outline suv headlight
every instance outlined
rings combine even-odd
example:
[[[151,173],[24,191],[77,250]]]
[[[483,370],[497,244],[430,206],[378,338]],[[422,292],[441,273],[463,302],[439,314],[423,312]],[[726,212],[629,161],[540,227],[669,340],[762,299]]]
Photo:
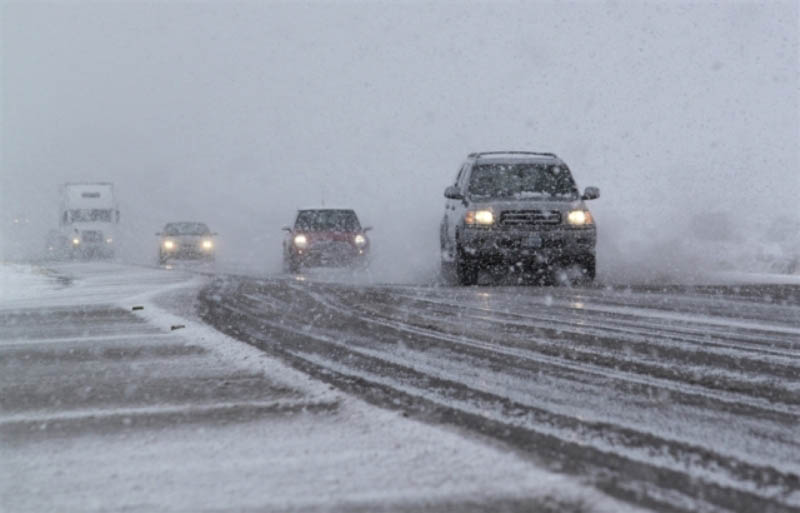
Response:
[[[364,246],[366,243],[366,239],[363,235],[359,234],[354,237],[354,241],[356,245],[360,246]]]
[[[570,225],[577,226],[582,226],[589,225],[593,224],[593,219],[591,213],[587,210],[573,210],[568,213],[567,217],[567,221]]]
[[[465,215],[465,223],[469,225],[483,225],[485,226],[494,224],[494,213],[490,210],[478,210],[474,211],[468,211]]]
[[[202,241],[202,245],[203,249],[208,250],[212,249],[213,248],[213,244],[212,240],[208,240],[208,239]]]
[[[165,240],[163,243],[163,247],[168,250],[174,249],[175,245],[174,241],[170,240]]]
[[[300,249],[302,249],[306,248],[308,244],[308,240],[306,236],[302,234],[298,234],[293,238],[293,242],[296,247]]]

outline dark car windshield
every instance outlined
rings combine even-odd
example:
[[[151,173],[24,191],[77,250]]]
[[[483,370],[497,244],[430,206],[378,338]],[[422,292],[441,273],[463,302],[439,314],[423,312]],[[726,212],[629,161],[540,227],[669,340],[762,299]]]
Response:
[[[295,229],[301,231],[329,231],[352,232],[360,231],[361,227],[356,215],[352,210],[307,210],[298,212],[297,219],[295,225]]]
[[[469,196],[480,198],[503,198],[516,199],[541,198],[574,199],[578,197],[578,191],[570,172],[564,166],[533,163],[498,163],[478,165],[472,169],[469,186]]]
[[[203,223],[185,222],[187,223],[170,223],[165,226],[164,231],[165,235],[209,235],[211,230]]]

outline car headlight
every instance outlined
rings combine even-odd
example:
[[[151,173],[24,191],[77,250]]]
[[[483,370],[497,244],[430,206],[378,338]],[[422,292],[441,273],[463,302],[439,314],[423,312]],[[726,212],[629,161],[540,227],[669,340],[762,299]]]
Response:
[[[203,249],[208,250],[212,249],[213,247],[213,241],[211,240],[204,240],[203,239],[202,244]]]
[[[80,239],[76,237],[72,239],[72,243],[75,245],[79,245],[80,243]]]
[[[589,225],[593,224],[593,219],[589,211],[581,210],[573,210],[568,213],[567,218],[568,223],[574,226],[580,226]]]
[[[465,223],[469,225],[490,225],[494,223],[494,213],[490,210],[478,210],[476,211],[468,211],[465,216]]]
[[[106,241],[106,243],[110,244],[113,243],[113,239],[111,238],[107,238]]]
[[[163,242],[163,247],[168,250],[174,249],[175,245],[174,241],[170,240],[167,240]]]
[[[295,236],[293,240],[294,244],[297,248],[302,249],[306,248],[308,244],[308,240],[306,236],[302,234],[299,234]]]
[[[365,245],[366,243],[366,239],[363,235],[359,234],[354,237],[354,241],[356,245],[361,246]]]

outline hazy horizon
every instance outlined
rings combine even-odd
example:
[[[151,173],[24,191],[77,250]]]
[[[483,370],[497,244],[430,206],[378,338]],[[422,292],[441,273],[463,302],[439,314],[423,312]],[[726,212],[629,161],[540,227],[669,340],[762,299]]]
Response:
[[[708,255],[683,248],[673,256],[663,250],[684,237],[691,221],[709,214],[726,216],[745,239],[779,218],[800,219],[800,63],[797,2],[676,3],[586,2],[427,3],[338,2],[334,3],[143,3],[2,3],[2,160],[0,176],[3,246],[39,247],[48,228],[56,228],[57,186],[66,181],[112,181],[122,207],[123,260],[152,263],[156,250],[155,231],[172,219],[201,219],[221,234],[221,258],[266,271],[278,269],[282,230],[296,208],[323,203],[350,206],[374,229],[375,271],[395,280],[421,280],[438,268],[438,224],[443,211],[442,193],[469,151],[503,149],[554,151],[568,163],[581,187],[600,186],[602,198],[590,204],[598,223],[600,270],[636,274],[692,267]],[[11,216],[31,219],[24,232],[10,226]]]

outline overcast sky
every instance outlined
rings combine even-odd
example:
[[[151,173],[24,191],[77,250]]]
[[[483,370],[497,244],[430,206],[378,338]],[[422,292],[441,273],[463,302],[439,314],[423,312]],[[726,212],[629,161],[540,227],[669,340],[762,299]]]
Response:
[[[228,237],[230,250],[248,258],[277,258],[282,226],[296,207],[321,203],[354,206],[386,249],[421,248],[408,265],[423,266],[436,256],[444,187],[451,183],[463,158],[471,151],[512,148],[556,152],[569,164],[580,186],[599,185],[603,197],[591,205],[601,226],[616,247],[659,231],[680,232],[687,217],[722,210],[738,219],[798,214],[800,187],[800,90],[798,42],[799,2],[608,2],[431,3],[111,2],[2,3],[2,215],[28,215],[39,230],[56,225],[56,185],[70,180],[114,181],[120,197],[128,238],[141,256],[155,254],[153,233],[168,220],[200,218]]]

